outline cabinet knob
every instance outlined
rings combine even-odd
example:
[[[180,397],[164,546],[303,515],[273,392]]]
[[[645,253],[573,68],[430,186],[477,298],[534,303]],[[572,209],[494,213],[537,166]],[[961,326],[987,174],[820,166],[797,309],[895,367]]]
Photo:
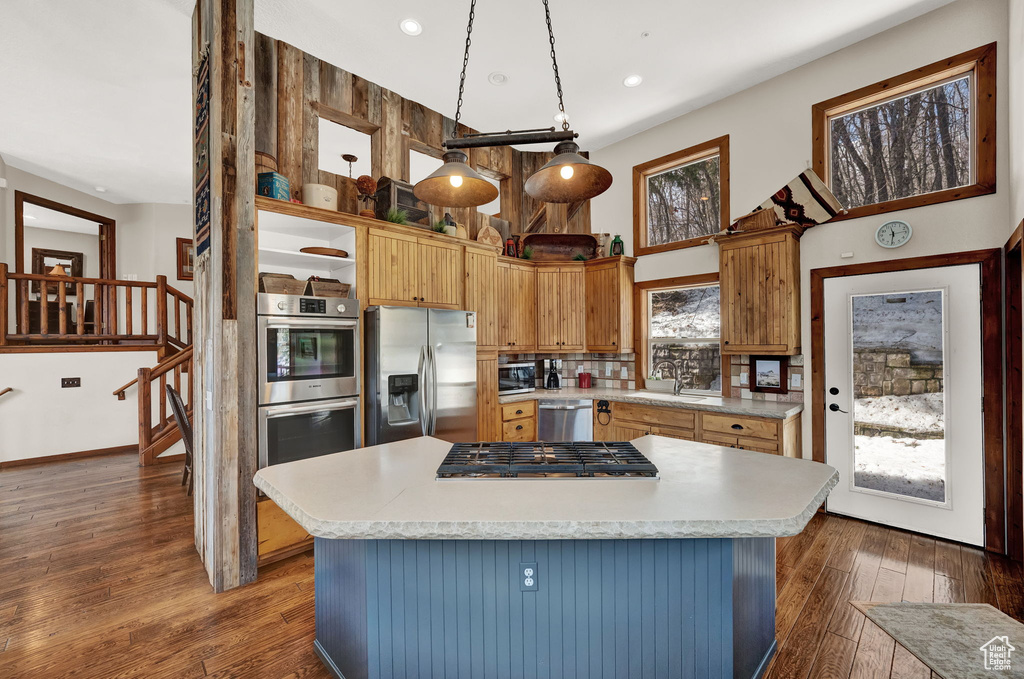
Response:
[[[617,342],[613,340],[612,343],[612,345],[616,345],[617,343]]]
[[[722,343],[727,344],[729,344],[729,342],[730,341],[726,340]]]
[[[735,424],[731,425],[731,428],[735,430],[742,430],[743,428],[743,426],[739,424]]]
[[[523,414],[523,410],[520,409],[516,411],[516,414]]]
[[[516,428],[517,431],[523,429],[523,425],[518,425]]]

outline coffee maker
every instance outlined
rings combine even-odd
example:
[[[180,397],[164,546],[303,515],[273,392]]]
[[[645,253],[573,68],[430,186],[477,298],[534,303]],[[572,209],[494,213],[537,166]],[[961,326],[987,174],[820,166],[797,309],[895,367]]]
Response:
[[[541,378],[544,389],[553,390],[562,389],[562,377],[563,359],[545,359],[538,362],[538,374]]]

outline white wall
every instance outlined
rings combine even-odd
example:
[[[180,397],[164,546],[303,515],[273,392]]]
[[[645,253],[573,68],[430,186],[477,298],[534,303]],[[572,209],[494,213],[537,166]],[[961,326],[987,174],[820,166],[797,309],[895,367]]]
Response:
[[[1024,0],[1009,0],[1009,35],[1008,60],[1010,90],[1007,95],[1009,100],[1009,135],[1010,173],[1009,178],[1010,200],[1010,229],[1015,228],[1024,218]]]
[[[806,231],[801,244],[803,338],[805,361],[810,362],[809,271],[823,267],[1002,246],[1014,222],[1011,218],[1008,140],[1008,4],[1006,0],[961,0],[730,97],[592,153],[593,160],[611,171],[616,180],[611,189],[592,203],[593,232],[620,233],[632,253],[632,201],[631,172],[634,165],[724,134],[730,134],[730,215],[743,215],[808,166],[811,155],[811,106],[817,102],[997,40],[998,46],[997,194],[820,226]],[[642,257],[636,266],[636,281],[717,271],[718,246],[710,245]],[[893,253],[876,246],[872,236],[878,225],[890,218],[905,219],[915,227],[913,241]],[[810,441],[810,416],[804,419],[804,441]],[[840,259],[842,252],[854,252],[854,258]],[[805,404],[812,407],[810,390],[805,393]],[[803,454],[810,456],[809,444]]]
[[[120,446],[138,444],[138,409],[134,387],[124,402],[119,400],[111,393],[134,377],[139,367],[156,364],[155,351],[141,352],[117,352],[0,354],[0,389],[11,386],[15,390],[0,398],[0,462]],[[61,377],[81,377],[82,388],[61,389]]]

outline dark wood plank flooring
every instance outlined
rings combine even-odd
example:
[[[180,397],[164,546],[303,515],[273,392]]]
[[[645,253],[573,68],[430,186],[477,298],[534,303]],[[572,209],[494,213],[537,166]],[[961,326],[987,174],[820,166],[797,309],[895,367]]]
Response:
[[[213,594],[193,545],[191,501],[182,490],[178,465],[139,468],[136,457],[131,454],[20,467],[0,471],[0,677],[147,677],[329,677],[313,653],[313,562],[309,553],[261,569],[258,582],[220,595]],[[1020,565],[972,548],[820,513],[800,535],[778,540],[778,651],[768,677],[854,677],[929,678],[930,671],[852,606],[849,601],[961,601],[990,603],[1024,621],[1024,584]]]

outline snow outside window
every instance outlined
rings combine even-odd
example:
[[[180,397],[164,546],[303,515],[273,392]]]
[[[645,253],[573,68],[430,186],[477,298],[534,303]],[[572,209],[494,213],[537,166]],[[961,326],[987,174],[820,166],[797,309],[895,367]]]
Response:
[[[649,372],[647,387],[658,390],[671,390],[678,370],[683,389],[687,391],[721,393],[722,385],[720,342],[720,290],[718,284],[648,291],[647,296],[649,327],[647,348]]]

